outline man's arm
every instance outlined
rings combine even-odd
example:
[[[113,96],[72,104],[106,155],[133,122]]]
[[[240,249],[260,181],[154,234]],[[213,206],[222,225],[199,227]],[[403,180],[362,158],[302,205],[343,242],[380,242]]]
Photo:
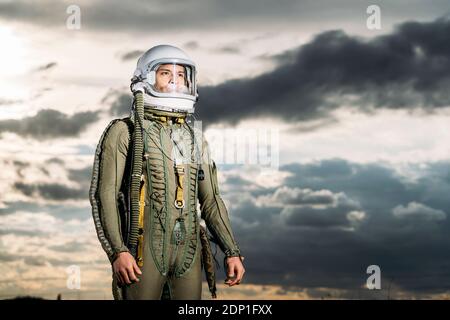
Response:
[[[113,271],[118,280],[120,285],[133,283],[131,282],[140,281],[136,274],[142,274],[134,258],[130,253],[123,240],[121,232],[121,227],[120,214],[118,208],[118,195],[121,186],[125,168],[129,141],[129,136],[127,124],[122,121],[116,121],[111,123],[105,131],[105,136],[101,138],[96,153],[96,160],[94,164],[94,174],[90,189],[91,199],[93,202],[93,213],[98,237],[112,265]],[[95,192],[95,199],[92,198]]]
[[[204,180],[199,180],[198,187],[198,196],[201,208],[201,216],[205,221],[208,228],[213,235],[218,241],[219,246],[224,253],[226,257],[240,257],[240,250],[232,231],[229,216],[225,205],[220,195],[218,186],[217,173],[217,168],[213,160],[211,159],[209,147],[205,138],[202,147],[203,151],[202,156],[202,162],[201,167],[204,172]]]
[[[230,286],[238,285],[242,280],[245,270],[242,263],[243,259],[238,245],[235,240],[231,227],[228,212],[219,192],[217,176],[217,169],[215,164],[210,155],[210,151],[206,140],[203,138],[203,143],[202,162],[201,166],[204,172],[204,179],[199,181],[199,200],[201,207],[201,216],[204,220],[210,231],[217,240],[219,245],[225,256],[225,261],[227,268],[227,278],[224,282]]]
[[[100,203],[100,216],[105,236],[109,242],[111,247],[111,251],[107,253],[111,263],[115,260],[120,252],[127,252],[128,249],[124,243],[121,231],[121,225],[118,207],[118,196],[124,172],[128,148],[129,136],[127,126],[123,121],[116,121],[110,128],[106,134],[101,155],[99,175],[98,195]]]

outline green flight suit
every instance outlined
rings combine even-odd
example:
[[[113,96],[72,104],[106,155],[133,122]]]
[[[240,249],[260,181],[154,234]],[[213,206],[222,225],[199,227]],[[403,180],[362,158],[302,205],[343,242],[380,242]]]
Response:
[[[185,122],[177,123],[177,117],[183,114],[169,113],[146,108],[143,125],[144,133],[143,178],[146,182],[144,214],[144,235],[142,276],[138,282],[118,288],[116,279],[113,274],[113,291],[115,299],[160,299],[165,285],[169,288],[171,299],[200,299],[202,286],[202,248],[199,235],[199,217],[197,213],[197,199],[200,206],[201,218],[205,220],[206,226],[226,256],[240,256],[240,249],[234,238],[227,210],[219,192],[216,166],[210,155],[208,144],[202,133]],[[93,215],[99,239],[112,264],[119,252],[128,251],[125,239],[126,228],[121,217],[120,203],[121,192],[129,179],[127,170],[131,137],[128,125],[125,118],[113,120],[102,135],[96,151],[98,166],[94,165],[94,172],[91,186],[98,201],[98,207],[93,204]],[[181,192],[185,204],[183,208],[176,208],[175,202],[179,180],[174,167],[175,157],[177,164],[181,161],[184,171]]]

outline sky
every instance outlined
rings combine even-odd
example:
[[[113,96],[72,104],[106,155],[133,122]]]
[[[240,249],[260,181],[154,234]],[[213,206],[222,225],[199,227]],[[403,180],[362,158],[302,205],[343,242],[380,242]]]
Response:
[[[363,1],[286,0],[274,1],[259,0],[109,1],[0,1],[0,164],[0,299],[29,294],[54,299],[59,292],[66,299],[111,299],[109,263],[95,233],[88,196],[94,152],[102,132],[112,119],[129,115],[131,99],[129,85],[138,57],[155,44],[172,44],[186,51],[198,66],[199,101],[195,109],[218,165],[221,194],[227,206],[237,242],[245,258],[246,275],[242,284],[231,289],[219,284],[219,299],[450,299],[450,145],[450,90],[450,1],[429,0]],[[381,288],[375,291],[367,288],[368,266],[380,266]],[[258,161],[249,161],[256,135],[263,150],[266,137],[271,150],[267,162],[257,148]],[[66,281],[74,265],[81,273],[81,289],[70,289]],[[70,28],[73,4],[80,10],[80,28]],[[367,9],[373,4],[379,7],[379,28],[370,28],[374,13]],[[205,282],[202,298],[209,299]],[[220,268],[218,281],[223,282],[224,274]]]

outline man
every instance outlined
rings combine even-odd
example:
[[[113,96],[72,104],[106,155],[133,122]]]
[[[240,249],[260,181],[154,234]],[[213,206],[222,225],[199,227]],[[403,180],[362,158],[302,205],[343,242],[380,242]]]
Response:
[[[212,237],[224,253],[227,270],[226,282],[230,287],[239,284],[245,271],[242,263],[243,258],[233,235],[227,210],[219,192],[216,166],[210,155],[208,144],[199,129],[190,125],[189,117],[194,114],[194,105],[198,98],[195,63],[180,49],[166,44],[150,48],[139,60],[131,84],[134,100],[131,116],[121,119],[115,119],[107,126],[97,146],[90,192],[92,211],[98,237],[112,264],[113,276],[113,292],[115,299],[201,299],[202,265],[205,269],[211,293],[215,297],[215,278],[209,241],[206,231],[199,218],[203,219]],[[200,205],[200,218],[197,213],[197,200]]]

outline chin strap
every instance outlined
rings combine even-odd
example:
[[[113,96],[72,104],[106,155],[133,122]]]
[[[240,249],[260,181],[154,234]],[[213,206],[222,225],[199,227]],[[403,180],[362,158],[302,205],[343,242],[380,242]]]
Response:
[[[144,117],[147,119],[157,120],[163,123],[166,123],[170,121],[170,120],[176,123],[181,124],[185,123],[186,121],[187,113],[179,112],[172,112],[160,110],[152,108],[146,106],[144,109]]]
[[[166,123],[170,120],[179,124],[183,124],[185,121],[184,115],[180,117],[174,116],[162,116],[154,115],[156,116],[152,116],[152,118],[160,121],[164,123]]]

